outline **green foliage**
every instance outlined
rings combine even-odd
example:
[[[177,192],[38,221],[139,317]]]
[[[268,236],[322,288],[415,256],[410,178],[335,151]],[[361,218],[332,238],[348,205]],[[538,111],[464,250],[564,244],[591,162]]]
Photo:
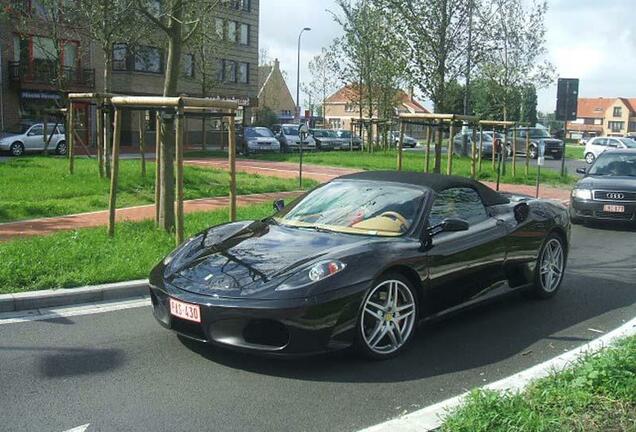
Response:
[[[0,222],[56,216],[107,209],[110,183],[108,179],[99,179],[97,172],[97,164],[94,160],[80,159],[75,160],[75,174],[71,176],[68,172],[68,162],[62,158],[26,157],[12,159],[0,164],[0,176],[2,183],[0,190]],[[140,175],[139,161],[121,160],[117,204],[119,208],[145,204],[154,203],[154,163],[148,163],[148,176],[144,178]],[[186,166],[184,179],[185,199],[192,199],[219,196],[228,195],[228,175],[226,171]],[[298,186],[297,181],[263,176],[237,173],[237,193],[242,194],[295,190]]]
[[[108,238],[105,228],[94,228],[58,233],[48,236],[26,238],[0,243],[0,294],[55,288],[66,288],[146,278],[152,267],[156,264],[174,248],[174,235],[155,229],[153,221],[118,223],[116,228],[117,234],[115,238]],[[185,219],[186,234],[190,236],[208,227],[228,222],[228,209],[210,212],[189,214]],[[272,213],[272,203],[238,208],[238,218],[248,220],[265,218]]]
[[[636,431],[636,336],[622,341],[615,346],[599,353],[585,358],[572,368],[535,382],[523,393],[500,393],[492,391],[476,390],[471,393],[466,403],[450,416],[441,431],[464,432],[495,432],[526,431],[530,432],[567,431],[595,432],[614,431]]]
[[[277,115],[271,108],[266,106],[259,108],[256,112],[256,117],[255,126],[267,127],[269,128],[273,125],[279,123],[279,119]]]

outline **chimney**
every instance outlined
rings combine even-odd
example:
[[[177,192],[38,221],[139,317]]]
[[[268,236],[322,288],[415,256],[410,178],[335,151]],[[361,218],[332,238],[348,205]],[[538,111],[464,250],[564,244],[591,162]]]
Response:
[[[276,58],[274,61],[274,68],[275,70],[279,70],[280,68],[280,63],[278,59]]]

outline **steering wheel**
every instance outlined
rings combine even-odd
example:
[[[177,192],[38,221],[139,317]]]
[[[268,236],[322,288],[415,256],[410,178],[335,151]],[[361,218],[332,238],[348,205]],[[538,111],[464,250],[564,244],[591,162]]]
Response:
[[[409,224],[408,220],[398,213],[393,211],[388,211],[381,214],[380,217],[386,217],[391,219],[396,220],[402,224],[405,228],[405,229],[408,228]]]

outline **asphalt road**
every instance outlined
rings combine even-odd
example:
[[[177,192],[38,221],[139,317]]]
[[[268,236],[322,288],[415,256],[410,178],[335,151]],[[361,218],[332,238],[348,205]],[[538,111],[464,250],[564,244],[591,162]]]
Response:
[[[89,431],[289,431],[353,431],[428,405],[517,372],[584,343],[636,316],[634,248],[636,229],[575,227],[569,267],[561,293],[550,301],[531,301],[518,294],[422,328],[410,349],[398,358],[384,362],[367,362],[348,352],[294,360],[277,360],[232,353],[182,340],[155,324],[149,307],[78,317],[63,317],[42,321],[0,325],[0,431],[64,431],[90,422]]]

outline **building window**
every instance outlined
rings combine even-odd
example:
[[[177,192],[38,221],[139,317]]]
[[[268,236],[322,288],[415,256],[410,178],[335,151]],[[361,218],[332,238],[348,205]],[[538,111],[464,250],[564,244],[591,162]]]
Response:
[[[237,66],[235,61],[230,61],[226,60],[224,63],[224,68],[225,72],[224,77],[225,81],[233,83],[237,83]]]
[[[78,52],[79,44],[76,42],[65,42],[63,49],[63,63],[64,67],[71,68],[75,68],[78,64]]]
[[[618,133],[622,131],[624,127],[624,122],[618,121],[609,121],[608,124],[608,128],[614,133]]]
[[[629,131],[632,132],[636,131],[636,122],[630,122],[629,125]]]
[[[228,41],[236,43],[237,41],[237,22],[233,21],[228,21],[227,26],[227,39]]]
[[[134,64],[134,71],[141,72],[155,73],[159,74],[162,73],[163,68],[161,51],[159,48],[147,46],[141,46],[135,51]]]
[[[217,35],[217,36],[220,40],[224,40],[225,35],[224,20],[221,18],[215,18],[215,31]]]
[[[353,104],[349,104],[349,103],[345,105],[345,111],[348,112],[355,112],[355,106]]]
[[[242,45],[249,45],[249,25],[247,24],[240,24],[239,39],[239,43]]]
[[[125,71],[128,69],[127,64],[128,49],[126,44],[114,44],[113,47],[112,60],[112,64],[113,70],[118,71]]]
[[[194,76],[194,58],[193,54],[184,54],[182,57],[182,68],[183,76],[189,78],[193,78]]]
[[[224,64],[224,60],[218,58],[217,62],[217,66],[216,70],[217,74],[217,81],[219,82],[223,82],[224,80],[224,73],[225,69]]]
[[[595,123],[595,119],[591,118],[585,118],[584,120],[584,124],[589,125],[594,125]]]
[[[614,107],[613,110],[613,117],[622,117],[622,107]]]
[[[249,0],[240,0],[238,1],[239,7],[239,9],[243,11],[250,12],[251,8],[251,1]]]
[[[249,82],[249,63],[247,63],[241,62],[240,64],[239,62],[238,73],[238,79],[239,83],[246,84],[250,83]]]

